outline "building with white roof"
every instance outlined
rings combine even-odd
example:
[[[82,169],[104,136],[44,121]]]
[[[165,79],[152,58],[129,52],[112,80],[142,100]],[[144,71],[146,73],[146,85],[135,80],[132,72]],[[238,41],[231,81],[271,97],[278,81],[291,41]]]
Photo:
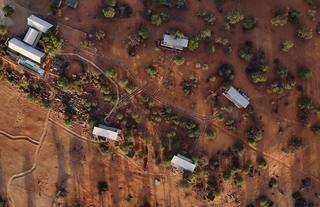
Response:
[[[180,154],[178,154],[174,156],[171,161],[171,165],[177,169],[177,170],[182,171],[186,170],[187,171],[194,172],[195,168],[196,168],[196,164],[194,164],[192,160]]]
[[[187,37],[174,37],[173,35],[165,34],[163,35],[163,39],[160,43],[161,46],[166,47],[173,49],[182,50],[187,47],[188,47],[188,43],[189,41]]]
[[[8,41],[8,47],[12,50],[35,62],[39,64],[41,64],[42,60],[45,56],[45,53],[44,53],[37,49],[29,45],[22,41],[15,38],[13,38]]]
[[[239,108],[246,108],[249,104],[250,99],[240,90],[235,88],[231,86],[229,89],[223,92],[223,95],[232,102]]]
[[[105,139],[109,139],[114,141],[118,141],[119,139],[119,135],[121,132],[121,130],[119,129],[110,127],[103,125],[99,124],[98,127],[94,127],[92,132],[94,136],[96,136],[101,137]]]
[[[32,16],[28,17],[27,21],[27,25],[30,27],[34,28],[43,33],[47,32],[49,29],[53,27],[54,26],[50,23],[34,15],[30,15]]]
[[[37,30],[30,27],[27,32],[23,40],[26,43],[32,46],[33,47],[35,47],[40,39],[41,35],[41,32],[37,31]]]

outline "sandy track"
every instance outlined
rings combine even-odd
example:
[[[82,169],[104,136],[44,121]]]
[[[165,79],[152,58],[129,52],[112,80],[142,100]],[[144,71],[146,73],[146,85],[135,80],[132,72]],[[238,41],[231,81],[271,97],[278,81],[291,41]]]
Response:
[[[40,151],[41,148],[46,136],[49,122],[50,113],[51,111],[49,110],[47,114],[45,123],[42,134],[40,138],[40,141],[37,148],[35,153],[34,160],[32,167],[29,169],[20,173],[14,175],[9,178],[7,185],[7,194],[9,203],[14,207],[14,202],[10,188],[11,185],[14,180],[25,176],[31,173],[36,169],[37,165],[37,163]]]
[[[15,136],[8,133],[2,130],[0,130],[0,134],[4,135],[5,136],[9,139],[11,140],[15,140],[19,141],[20,140],[24,140],[30,142],[31,144],[38,145],[40,144],[40,142],[31,138],[32,137],[24,136]]]

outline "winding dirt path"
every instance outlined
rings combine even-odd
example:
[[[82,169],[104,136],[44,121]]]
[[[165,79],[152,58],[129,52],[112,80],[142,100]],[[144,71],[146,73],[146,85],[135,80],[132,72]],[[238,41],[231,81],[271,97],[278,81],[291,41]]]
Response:
[[[50,114],[51,110],[49,110],[47,114],[45,124],[43,130],[38,146],[36,150],[32,167],[29,169],[20,173],[13,175],[9,178],[7,185],[7,194],[9,203],[14,207],[14,201],[12,197],[11,189],[10,188],[13,181],[17,179],[25,176],[31,173],[35,170],[37,166],[37,162],[39,157],[40,150],[45,139],[47,132],[49,121]]]
[[[0,134],[1,134],[7,137],[8,139],[13,140],[19,141],[20,140],[24,140],[30,142],[30,143],[35,145],[39,145],[41,143],[38,141],[33,139],[33,138],[26,136],[15,136],[8,133],[2,130],[0,130]]]

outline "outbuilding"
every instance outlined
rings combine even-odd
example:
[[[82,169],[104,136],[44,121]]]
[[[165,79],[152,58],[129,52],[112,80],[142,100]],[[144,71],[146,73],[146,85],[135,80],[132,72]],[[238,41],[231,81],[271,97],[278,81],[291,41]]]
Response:
[[[53,27],[54,26],[50,23],[34,15],[32,15],[28,17],[27,21],[27,25],[30,27],[34,28],[43,33],[47,32],[49,29]]]
[[[187,37],[176,37],[172,35],[168,34],[164,34],[163,37],[162,41],[160,43],[161,46],[173,49],[182,50],[187,47],[188,47],[188,43],[189,41]]]
[[[98,127],[94,127],[93,130],[93,135],[101,138],[105,140],[110,139],[108,140],[118,141],[119,139],[119,135],[121,132],[121,130],[116,128],[110,127],[100,124],[99,123]]]
[[[223,95],[232,102],[239,108],[246,108],[249,104],[250,99],[246,96],[244,92],[239,89],[237,89],[231,86],[231,87],[223,92]]]
[[[196,168],[196,164],[190,159],[180,154],[178,154],[174,156],[171,161],[171,165],[177,169],[177,170],[182,171],[186,170],[187,171],[194,172],[195,168]]]

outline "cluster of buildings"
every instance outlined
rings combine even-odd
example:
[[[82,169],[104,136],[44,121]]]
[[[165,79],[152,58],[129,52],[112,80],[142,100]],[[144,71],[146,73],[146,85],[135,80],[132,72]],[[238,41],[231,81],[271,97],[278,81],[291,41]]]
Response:
[[[45,71],[44,70],[44,60],[46,56],[45,52],[38,46],[39,41],[42,35],[52,28],[54,27],[54,25],[45,20],[34,15],[30,15],[27,20],[27,29],[25,33],[19,37],[15,37],[11,38],[8,42],[8,48],[7,52],[10,56],[13,59],[20,65],[26,69],[35,73],[43,77]]]

